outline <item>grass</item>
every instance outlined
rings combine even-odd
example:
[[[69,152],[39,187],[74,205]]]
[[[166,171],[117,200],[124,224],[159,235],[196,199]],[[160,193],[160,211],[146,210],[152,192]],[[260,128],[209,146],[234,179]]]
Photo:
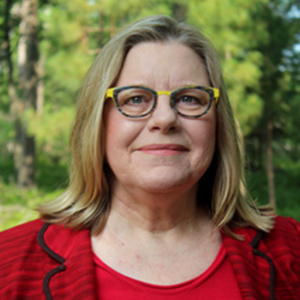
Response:
[[[45,192],[36,188],[27,190],[25,190],[18,188],[13,184],[6,184],[0,181],[0,231],[23,223],[27,221],[32,220],[38,217],[38,213],[34,209],[41,203],[50,201],[58,196],[63,190],[56,190],[52,192]]]
[[[38,188],[26,189],[20,188],[14,184],[14,170],[12,158],[2,159],[0,161],[1,174],[0,181],[0,231],[24,223],[24,222],[38,218],[38,214],[35,210],[39,204],[53,200],[60,194],[62,193],[67,183],[67,166],[59,163],[53,163],[50,161],[39,159],[37,162],[37,166],[36,179]]]

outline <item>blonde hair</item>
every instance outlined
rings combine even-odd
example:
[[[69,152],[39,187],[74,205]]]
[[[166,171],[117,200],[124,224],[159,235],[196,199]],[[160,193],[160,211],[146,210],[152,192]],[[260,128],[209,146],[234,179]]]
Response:
[[[65,192],[52,202],[39,207],[40,215],[46,222],[64,224],[72,228],[82,229],[91,227],[93,235],[99,233],[105,224],[109,212],[110,202],[109,188],[106,175],[104,160],[104,136],[102,118],[106,90],[116,82],[126,55],[131,48],[140,43],[147,42],[176,42],[186,45],[195,51],[203,61],[212,85],[220,89],[220,98],[217,110],[217,142],[213,160],[209,168],[199,183],[199,192],[201,192],[201,200],[205,197],[207,209],[214,223],[228,234],[235,236],[231,231],[232,227],[250,226],[265,231],[271,230],[273,222],[273,214],[271,210],[264,210],[257,207],[248,194],[245,183],[242,137],[239,135],[231,107],[229,103],[217,55],[211,45],[198,29],[165,16],[153,16],[139,21],[124,29],[111,39],[100,52],[89,71],[84,85],[79,96],[77,111],[70,142],[72,154],[72,161],[69,184]]]

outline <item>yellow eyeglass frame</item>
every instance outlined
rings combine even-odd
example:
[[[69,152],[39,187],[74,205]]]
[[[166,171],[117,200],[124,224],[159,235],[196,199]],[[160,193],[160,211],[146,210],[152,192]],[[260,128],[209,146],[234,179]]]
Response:
[[[217,105],[219,98],[220,93],[219,89],[211,87],[197,86],[186,86],[170,91],[165,90],[163,91],[156,91],[147,87],[141,86],[125,86],[121,87],[113,87],[107,90],[105,100],[112,98],[114,101],[116,106],[120,112],[122,114],[130,118],[138,118],[146,116],[150,114],[155,109],[156,105],[157,97],[161,95],[166,95],[170,96],[171,100],[171,105],[174,110],[179,114],[188,118],[198,118],[202,116],[207,113],[210,107],[213,100],[215,100],[215,104]],[[199,115],[194,116],[186,115],[178,111],[177,108],[172,105],[173,101],[173,95],[178,92],[185,89],[198,89],[206,91],[209,94],[210,100],[209,104],[205,112]],[[144,114],[136,116],[132,116],[127,114],[123,112],[119,104],[118,99],[118,95],[121,91],[126,90],[132,88],[138,88],[146,90],[150,92],[154,95],[154,104],[150,111]]]

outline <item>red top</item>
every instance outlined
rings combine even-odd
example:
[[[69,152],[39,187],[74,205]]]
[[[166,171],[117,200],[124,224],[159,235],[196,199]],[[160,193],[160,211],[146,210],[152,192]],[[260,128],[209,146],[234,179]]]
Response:
[[[94,260],[91,244],[90,229],[75,231],[60,225],[54,225],[45,224],[40,220],[35,220],[0,233],[0,299],[45,300],[61,299],[66,300],[97,300],[97,287]],[[234,233],[244,236],[244,240],[237,240],[221,232],[225,249],[241,294],[243,300],[268,300],[272,299],[289,300],[300,300],[300,223],[290,218],[276,217],[274,227],[270,233],[263,234],[252,228],[248,227],[233,229]],[[218,285],[228,278],[223,276],[213,289],[220,289]],[[275,277],[271,267],[276,269]],[[189,300],[189,293],[184,300]],[[191,287],[190,293],[194,292]]]
[[[94,254],[94,258],[96,274],[98,299],[105,300],[131,300],[135,299],[152,300],[167,300],[171,299],[176,300],[182,299],[197,300],[201,299],[220,300],[242,300],[241,296],[225,247],[222,245],[213,263],[204,273],[193,279],[183,283],[168,286],[155,285],[136,280],[121,274],[109,267]]]

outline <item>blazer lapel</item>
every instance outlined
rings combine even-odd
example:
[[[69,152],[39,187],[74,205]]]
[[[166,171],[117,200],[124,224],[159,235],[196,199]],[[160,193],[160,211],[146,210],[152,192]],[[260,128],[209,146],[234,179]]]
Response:
[[[45,276],[43,282],[43,289],[47,300],[63,299],[72,300],[79,299],[92,300],[96,300],[96,282],[89,230],[75,231],[56,225],[45,224],[40,231],[38,237],[38,241],[42,249],[52,258],[49,262],[45,262],[44,266]]]
[[[270,292],[270,265],[267,259],[263,257],[254,254],[254,250],[251,245],[251,241],[256,237],[256,231],[248,228],[248,230],[242,229],[235,232],[245,237],[243,241],[239,241],[224,234],[222,234],[224,246],[225,246],[241,293],[242,298],[245,300],[268,300],[272,299]]]

